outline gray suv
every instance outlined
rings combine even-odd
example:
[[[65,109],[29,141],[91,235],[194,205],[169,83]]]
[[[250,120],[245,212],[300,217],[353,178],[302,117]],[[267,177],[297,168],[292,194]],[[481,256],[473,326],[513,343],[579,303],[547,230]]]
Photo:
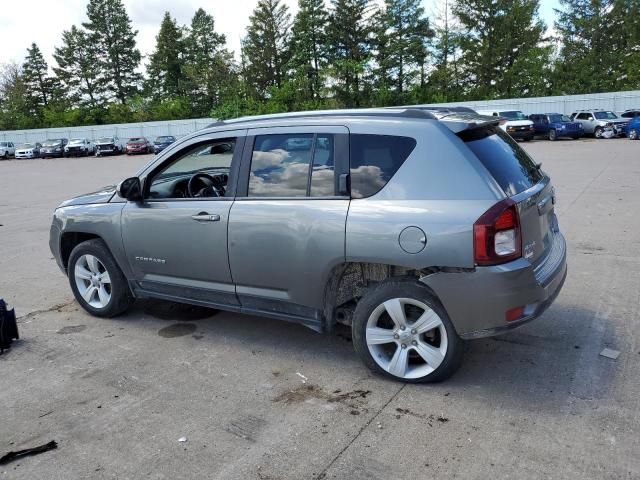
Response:
[[[614,112],[604,110],[594,109],[592,110],[586,110],[575,112],[571,114],[571,119],[582,124],[585,134],[593,135],[596,138],[601,138],[605,130],[613,130],[614,135],[622,137],[630,119],[618,117]]]
[[[447,378],[461,365],[464,340],[500,334],[540,316],[558,295],[566,276],[566,246],[554,212],[555,194],[549,178],[518,144],[499,128],[499,119],[461,112],[443,114],[418,108],[386,110],[326,111],[247,118],[217,123],[173,143],[132,178],[98,192],[68,200],[55,210],[49,244],[80,305],[94,316],[111,317],[124,312],[136,298],[157,298],[298,322],[320,332],[329,332],[339,323],[351,326],[355,350],[370,369],[407,382],[435,381]]]

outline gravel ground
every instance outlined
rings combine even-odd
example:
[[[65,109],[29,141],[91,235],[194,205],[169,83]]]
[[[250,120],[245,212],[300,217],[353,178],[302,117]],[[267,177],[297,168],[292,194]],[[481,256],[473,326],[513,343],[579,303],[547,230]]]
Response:
[[[463,367],[450,381],[435,385],[403,385],[371,375],[356,358],[347,333],[324,337],[300,326],[262,318],[156,302],[138,302],[130,313],[113,321],[89,317],[74,303],[67,282],[47,250],[51,212],[64,198],[92,190],[134,174],[150,157],[128,157],[0,161],[0,295],[16,307],[22,339],[0,358],[0,454],[57,440],[59,449],[0,466],[0,478],[41,479],[95,478],[100,479],[178,478],[265,479],[508,478],[640,479],[640,220],[640,143],[622,140],[537,142],[522,144],[550,172],[557,190],[559,222],[569,244],[569,275],[560,297],[540,319],[504,336],[470,342]],[[606,347],[622,352],[615,361],[598,355]]]

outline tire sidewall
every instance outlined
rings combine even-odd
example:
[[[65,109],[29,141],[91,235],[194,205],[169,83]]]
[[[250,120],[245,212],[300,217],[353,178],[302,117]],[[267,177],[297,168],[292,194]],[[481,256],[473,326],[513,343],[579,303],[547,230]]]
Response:
[[[100,240],[90,240],[77,245],[72,251],[69,258],[67,269],[69,281],[72,291],[77,301],[86,311],[95,316],[102,317],[111,317],[117,315],[123,311],[123,306],[131,297],[128,285],[122,273],[105,244]],[[79,292],[76,284],[74,272],[77,261],[86,253],[95,256],[104,266],[109,274],[111,282],[111,297],[106,307],[102,308],[96,308],[88,304],[82,297]]]
[[[549,131],[549,140],[551,141],[555,141],[557,138],[557,133],[554,128]]]
[[[435,296],[425,287],[412,280],[386,280],[372,288],[358,303],[353,316],[352,333],[354,348],[366,366],[375,372],[392,379],[408,383],[415,383],[436,382],[444,380],[452,375],[461,364],[464,344],[457,334],[444,308]],[[375,308],[385,301],[394,298],[412,298],[426,304],[438,314],[444,325],[447,335],[448,349],[443,361],[436,370],[426,376],[414,379],[405,379],[397,377],[389,373],[379,366],[372,356],[366,341],[366,328],[369,317]]]

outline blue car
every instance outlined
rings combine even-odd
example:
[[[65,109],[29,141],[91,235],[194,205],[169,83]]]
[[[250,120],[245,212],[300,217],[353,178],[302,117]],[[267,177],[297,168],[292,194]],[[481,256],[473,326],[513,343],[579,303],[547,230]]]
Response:
[[[154,141],[154,153],[157,154],[159,153],[177,140],[172,136],[158,136]]]
[[[584,130],[581,123],[572,121],[568,116],[558,113],[547,113],[543,114],[533,114],[528,117],[534,123],[534,136],[547,138],[552,141],[562,137],[576,139],[581,138],[584,134]]]
[[[640,139],[640,116],[637,116],[632,119],[628,123],[625,128],[625,136],[632,140],[636,140]]]

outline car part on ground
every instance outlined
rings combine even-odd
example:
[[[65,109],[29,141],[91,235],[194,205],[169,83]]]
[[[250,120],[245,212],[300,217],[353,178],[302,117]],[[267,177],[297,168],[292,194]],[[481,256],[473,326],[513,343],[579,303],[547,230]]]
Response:
[[[423,109],[375,109],[297,113],[254,117],[220,122],[182,139],[117,187],[69,200],[55,211],[50,238],[51,249],[81,306],[97,316],[114,316],[128,307],[135,298],[158,298],[294,321],[318,331],[331,331],[337,322],[349,325],[359,337],[359,352],[372,368],[405,381],[435,381],[450,375],[459,363],[460,341],[502,333],[539,317],[559,294],[566,276],[566,245],[555,216],[555,193],[549,177],[499,125],[501,119],[464,112],[430,112]],[[430,319],[423,332],[420,319]]]

